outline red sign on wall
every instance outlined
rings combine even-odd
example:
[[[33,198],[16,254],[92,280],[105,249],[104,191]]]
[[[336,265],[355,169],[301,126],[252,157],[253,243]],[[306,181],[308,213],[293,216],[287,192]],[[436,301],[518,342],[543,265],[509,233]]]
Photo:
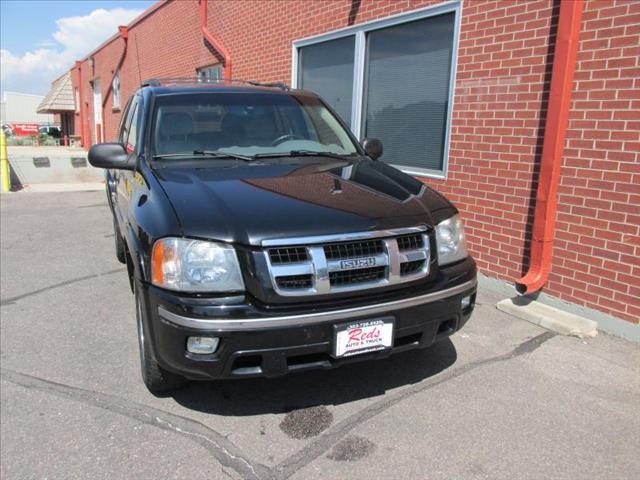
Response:
[[[12,125],[14,135],[23,136],[38,135],[39,131],[39,125],[34,123],[16,123]]]

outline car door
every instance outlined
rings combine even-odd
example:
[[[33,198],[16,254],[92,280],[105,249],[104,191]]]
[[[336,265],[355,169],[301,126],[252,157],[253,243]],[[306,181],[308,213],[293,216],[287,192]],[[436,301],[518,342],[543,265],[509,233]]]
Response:
[[[131,208],[130,204],[135,181],[136,171],[128,170],[113,170],[115,186],[114,193],[114,205],[121,233],[126,236],[126,230],[129,223]],[[119,141],[125,148],[129,156],[137,156],[138,151],[139,131],[139,123],[141,115],[141,100],[139,96],[134,96],[129,105],[120,134]]]
[[[119,170],[115,169],[109,169],[105,171],[105,178],[107,186],[108,201],[114,215],[118,224],[120,224],[121,216],[117,210],[118,202],[117,193],[118,183],[120,179]],[[117,142],[123,145],[126,140],[131,120],[131,111],[130,107],[133,102],[134,97],[131,97],[127,103],[122,114],[118,130]]]

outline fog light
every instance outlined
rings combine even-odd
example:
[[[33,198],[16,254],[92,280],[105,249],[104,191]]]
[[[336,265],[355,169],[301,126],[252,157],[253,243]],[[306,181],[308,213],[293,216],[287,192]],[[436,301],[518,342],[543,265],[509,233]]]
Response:
[[[211,354],[215,352],[218,346],[219,342],[219,337],[188,337],[187,345],[187,349],[190,353],[199,354]]]
[[[471,303],[471,296],[466,296],[468,297],[464,297],[461,301],[461,308],[464,310],[468,309],[470,307]]]

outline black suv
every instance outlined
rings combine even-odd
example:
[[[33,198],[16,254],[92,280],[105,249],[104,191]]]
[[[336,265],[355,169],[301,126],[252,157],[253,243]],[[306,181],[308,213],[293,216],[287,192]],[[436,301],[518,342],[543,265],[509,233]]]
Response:
[[[428,346],[462,328],[473,310],[476,293],[476,267],[465,246],[463,227],[456,208],[443,196],[412,177],[380,161],[382,144],[370,138],[359,144],[341,119],[315,94],[272,85],[179,83],[152,81],[141,87],[128,103],[120,126],[118,142],[94,145],[88,154],[92,166],[105,168],[108,201],[112,210],[117,258],[126,265],[136,304],[143,382],[155,394],[180,386],[187,379],[206,380],[237,377],[274,376],[315,368],[331,368],[354,361],[385,358],[392,353]]]

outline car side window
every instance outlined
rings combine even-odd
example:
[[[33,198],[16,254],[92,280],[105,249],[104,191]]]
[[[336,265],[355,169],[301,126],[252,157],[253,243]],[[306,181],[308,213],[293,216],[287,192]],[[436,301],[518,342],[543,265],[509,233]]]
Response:
[[[131,118],[129,127],[128,132],[126,144],[126,149],[128,153],[133,153],[137,144],[137,129],[139,116],[138,112],[139,108],[139,102],[135,102],[135,103],[132,107]]]
[[[119,131],[118,138],[118,143],[124,144],[127,135],[130,119],[131,108],[134,101],[133,101],[135,97],[132,97],[127,103],[124,110],[121,118],[118,133]]]

